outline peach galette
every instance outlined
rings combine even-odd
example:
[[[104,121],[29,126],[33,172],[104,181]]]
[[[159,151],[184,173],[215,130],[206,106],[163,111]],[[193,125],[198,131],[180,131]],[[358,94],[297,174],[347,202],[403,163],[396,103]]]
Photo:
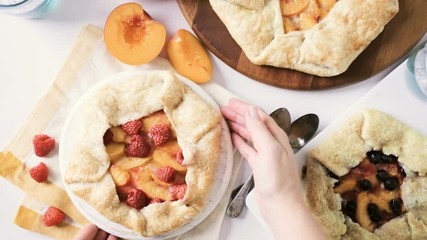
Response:
[[[350,117],[344,124],[342,128],[332,134],[315,148],[310,151],[307,161],[306,187],[308,204],[331,239],[427,239],[427,233],[427,167],[427,138],[390,115],[378,110],[366,109]]]
[[[354,60],[383,30],[386,24],[392,19],[399,9],[398,0],[363,1],[353,0],[257,0],[253,1],[233,0],[210,0],[210,4],[233,38],[241,48],[251,62],[258,65],[267,65],[292,69],[315,75],[328,77],[338,75],[345,71]]]
[[[209,197],[220,152],[221,116],[217,108],[211,105],[180,81],[175,74],[168,71],[148,71],[132,77],[120,77],[101,83],[86,93],[78,103],[67,125],[67,144],[62,145],[61,155],[65,163],[62,171],[64,181],[71,192],[92,206],[102,215],[109,220],[132,230],[142,236],[158,236],[178,229],[198,216],[203,210]]]

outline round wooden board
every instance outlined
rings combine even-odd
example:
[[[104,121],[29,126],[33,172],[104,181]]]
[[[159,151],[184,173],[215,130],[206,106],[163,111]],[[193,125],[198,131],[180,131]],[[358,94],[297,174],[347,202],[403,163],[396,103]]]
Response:
[[[184,16],[195,33],[208,49],[220,59],[235,70],[253,79],[267,84],[284,88],[300,90],[311,90],[326,89],[344,86],[362,81],[380,72],[404,56],[417,44],[427,31],[427,15],[425,11],[427,8],[427,0],[399,0],[399,12],[387,25],[382,33],[361,53],[344,73],[334,77],[319,77],[292,70],[267,66],[259,66],[251,63],[231,36],[224,25],[212,9],[208,0],[178,0],[178,3]]]

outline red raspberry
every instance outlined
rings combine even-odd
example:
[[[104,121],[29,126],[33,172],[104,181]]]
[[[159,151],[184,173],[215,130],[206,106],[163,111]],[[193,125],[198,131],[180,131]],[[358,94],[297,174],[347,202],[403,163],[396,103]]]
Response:
[[[176,170],[169,166],[165,166],[163,167],[158,168],[154,170],[153,170],[155,177],[159,180],[166,183],[171,183],[174,179]]]
[[[111,142],[113,138],[113,132],[109,129],[108,128],[103,137],[103,141],[104,145],[106,145],[110,143],[111,143]]]
[[[65,214],[60,210],[57,208],[50,206],[47,210],[43,215],[42,218],[44,225],[48,227],[57,225],[61,223],[65,218]]]
[[[164,201],[159,198],[153,198],[150,202],[149,204],[157,203],[161,203]]]
[[[184,155],[183,157],[182,149],[179,149],[177,153],[176,152],[175,161],[178,162],[179,164],[183,164],[182,163],[184,159]]]
[[[142,122],[139,120],[135,120],[126,123],[122,125],[122,129],[129,135],[134,135],[138,134],[139,131],[142,125]]]
[[[38,134],[33,137],[33,143],[34,151],[37,156],[42,157],[46,156],[55,146],[55,139],[44,134]]]
[[[40,183],[46,181],[48,177],[48,167],[42,162],[41,161],[38,165],[30,169],[29,172],[30,176],[36,181]]]
[[[156,146],[159,146],[165,143],[172,137],[172,132],[168,125],[162,124],[156,124],[158,125],[154,125],[150,130],[150,135],[154,142],[155,147]]]
[[[171,194],[174,199],[183,199],[187,189],[187,184],[181,184],[179,185],[174,185],[170,186],[169,190]]]
[[[145,157],[149,155],[150,151],[150,147],[149,145],[142,136],[138,135],[133,135],[131,138],[129,145],[126,145],[125,152],[126,150],[126,155],[130,157]]]
[[[141,209],[142,208],[148,204],[148,199],[144,192],[138,189],[134,188],[130,190],[127,197],[127,204],[132,207],[137,209]]]

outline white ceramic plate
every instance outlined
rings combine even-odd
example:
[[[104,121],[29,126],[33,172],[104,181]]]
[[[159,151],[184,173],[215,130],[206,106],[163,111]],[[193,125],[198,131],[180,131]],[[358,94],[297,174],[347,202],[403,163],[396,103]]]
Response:
[[[217,170],[216,171],[213,186],[204,210],[194,219],[180,228],[162,235],[148,238],[142,236],[136,232],[121,225],[110,221],[99,213],[96,209],[78,197],[71,191],[65,182],[65,188],[71,199],[76,206],[87,219],[106,231],[112,234],[125,239],[161,239],[174,237],[184,233],[190,230],[196,226],[210,214],[215,208],[222,198],[226,190],[230,180],[232,170],[233,156],[232,144],[227,124],[223,118],[221,124],[223,130],[221,136],[220,156]],[[72,130],[73,119],[78,113],[79,106],[81,105],[81,101],[78,101],[73,108],[68,117],[61,137],[59,150],[60,168],[61,176],[63,176],[64,169],[67,165],[67,161],[68,151],[72,148],[68,140],[72,135],[71,128]],[[114,75],[93,86],[88,92],[94,89],[102,86],[107,82],[120,82],[120,80],[127,79],[137,75],[143,74],[152,70],[146,70],[144,71],[134,71],[122,72]],[[199,86],[193,82],[181,76],[177,75],[182,82],[207,101],[217,108],[219,107],[212,98]]]
[[[348,117],[364,108],[372,108],[384,111],[394,116],[398,119],[427,136],[427,97],[421,92],[416,83],[414,75],[409,72],[406,67],[406,61],[400,65],[357,102],[351,106],[348,110],[335,120],[321,132],[311,141],[295,155],[300,170],[305,163],[307,154],[310,149],[314,148],[336,130]],[[265,228],[266,234],[270,231],[263,221],[260,215],[256,204],[254,191],[247,196],[246,203],[249,209],[262,224]]]

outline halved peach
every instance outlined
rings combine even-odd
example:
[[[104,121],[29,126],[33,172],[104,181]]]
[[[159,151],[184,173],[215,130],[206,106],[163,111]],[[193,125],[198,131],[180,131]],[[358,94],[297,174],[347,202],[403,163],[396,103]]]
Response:
[[[212,65],[211,60],[206,50],[199,41],[193,34],[188,31],[184,29],[180,29],[170,40],[167,45],[167,51],[170,62],[178,73],[197,83],[203,83],[208,81],[211,79],[212,71]]]
[[[121,5],[114,9],[109,15],[105,24],[104,31],[104,38],[106,47],[111,54],[124,63],[131,65],[141,65],[149,62],[158,56],[164,46],[166,39],[166,31],[165,26],[151,18],[138,3],[130,2]]]
[[[280,3],[282,15],[287,16],[291,16],[296,15],[304,11],[309,5],[309,1],[307,0],[281,0]]]

